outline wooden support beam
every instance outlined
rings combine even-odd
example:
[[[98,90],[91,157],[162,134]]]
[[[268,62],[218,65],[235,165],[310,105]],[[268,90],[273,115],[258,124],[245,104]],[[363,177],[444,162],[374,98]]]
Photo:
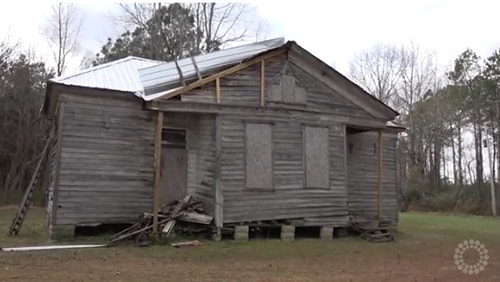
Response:
[[[224,205],[223,190],[221,178],[221,164],[222,142],[222,120],[220,115],[217,115],[216,118],[216,156],[215,179],[215,191],[214,214],[214,219],[216,227],[216,240],[220,240],[222,235],[221,231],[223,227],[223,215]]]
[[[265,60],[263,60],[261,61],[260,80],[261,83],[260,88],[260,106],[263,107],[265,103]]]
[[[160,198],[161,194],[160,190],[161,172],[161,152],[162,132],[164,116],[164,112],[158,112],[155,136],[155,151],[154,155],[155,159],[154,168],[154,187],[153,210],[153,232],[158,234],[158,215],[160,207]]]
[[[344,123],[343,129],[344,139],[344,163],[344,174],[345,180],[344,180],[346,192],[349,188],[348,183],[349,179],[348,178],[348,164],[349,150],[348,145],[349,147],[348,140],[347,131],[347,127]]]
[[[271,58],[286,52],[287,48],[279,48],[279,49],[272,51],[268,53],[245,62],[234,66],[209,76],[200,80],[198,80],[188,85],[163,96],[159,99],[169,99],[176,96],[183,94],[191,90],[204,85],[217,79],[218,78],[223,77],[229,75],[238,71],[249,67],[266,59]]]
[[[221,95],[220,82],[220,78],[216,78],[216,102],[219,103],[221,102]]]
[[[382,135],[382,131],[380,128],[378,131],[378,138],[377,145],[378,143],[377,149],[378,147],[377,154],[378,152],[377,177],[378,190],[377,193],[377,212],[378,218],[381,218],[382,214],[382,182],[383,160],[383,150]]]

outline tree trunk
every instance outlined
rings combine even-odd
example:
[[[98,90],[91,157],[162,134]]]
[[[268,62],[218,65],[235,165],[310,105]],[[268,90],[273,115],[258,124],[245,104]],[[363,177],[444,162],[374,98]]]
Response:
[[[480,126],[477,122],[475,117],[473,122],[474,140],[475,157],[476,171],[476,182],[479,186],[482,184],[483,180],[483,175],[482,156],[482,152],[481,131]]]
[[[462,159],[463,155],[462,145],[461,126],[461,122],[459,122],[457,127],[458,133],[457,137],[458,141],[458,148],[457,146],[458,152],[458,175],[459,183],[460,187],[463,187],[464,182],[463,181],[463,176]]]
[[[453,180],[454,185],[457,185],[458,183],[458,178],[456,160],[456,156],[454,134],[453,128],[452,127],[451,133],[451,137],[452,153],[452,157],[453,175]]]

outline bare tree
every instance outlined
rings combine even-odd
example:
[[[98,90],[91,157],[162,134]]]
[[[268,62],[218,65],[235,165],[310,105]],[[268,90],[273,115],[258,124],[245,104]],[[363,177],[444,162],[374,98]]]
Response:
[[[52,6],[52,15],[48,18],[43,30],[43,32],[53,52],[54,60],[56,64],[56,73],[59,77],[63,73],[67,65],[68,58],[77,51],[79,35],[83,19],[76,4],[68,4],[58,3]]]
[[[248,4],[242,3],[195,3],[189,5],[195,17],[195,24],[198,30],[197,47],[200,49],[196,51],[211,52],[226,44],[237,41],[247,39],[249,30],[253,27],[248,17],[252,14],[252,9]],[[259,21],[255,22],[258,28]]]
[[[255,41],[266,37],[268,30],[268,26],[266,22],[258,17],[254,7],[246,3],[186,3],[185,6],[190,10],[193,17],[196,30],[196,44],[190,52],[197,54],[201,53],[214,51],[231,43],[244,40]],[[147,22],[153,18],[155,11],[159,9],[162,4],[152,3],[137,3],[129,4],[119,3],[122,12],[119,16],[113,17],[115,21],[125,25],[128,28],[134,26],[147,28]]]
[[[379,44],[374,46],[372,50],[365,50],[355,55],[350,64],[350,77],[371,94],[373,95],[383,102],[390,104],[397,94],[398,84],[400,81],[402,68],[401,63],[401,56],[402,54],[400,48],[392,45],[385,45]]]

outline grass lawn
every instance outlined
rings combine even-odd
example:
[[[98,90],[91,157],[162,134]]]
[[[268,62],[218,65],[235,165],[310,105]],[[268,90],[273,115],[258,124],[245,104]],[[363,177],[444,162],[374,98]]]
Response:
[[[0,281],[365,281],[500,281],[500,219],[468,216],[461,217],[432,214],[402,213],[396,243],[370,243],[354,237],[330,240],[304,239],[288,242],[276,240],[261,240],[246,242],[225,241],[221,242],[206,241],[203,246],[185,249],[176,249],[165,245],[142,248],[124,245],[100,249],[68,250],[10,253],[0,252]],[[31,209],[20,235],[15,237],[5,236],[15,209],[0,209],[0,246],[22,246],[48,243],[44,222],[44,210],[38,208]],[[455,267],[453,255],[457,244],[468,239],[480,240],[489,251],[489,260],[485,270],[476,275],[464,275]],[[465,253],[465,261],[472,264],[479,260],[477,252],[470,250]],[[85,238],[85,243],[102,242],[102,238]]]

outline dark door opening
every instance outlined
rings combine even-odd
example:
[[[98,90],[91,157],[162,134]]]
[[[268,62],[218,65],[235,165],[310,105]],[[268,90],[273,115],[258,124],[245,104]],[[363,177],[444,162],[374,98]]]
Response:
[[[187,160],[186,137],[186,130],[180,129],[163,128],[162,135],[161,172],[161,179],[160,183],[161,187],[161,191],[160,204],[163,205],[175,200],[180,200],[187,194]]]

